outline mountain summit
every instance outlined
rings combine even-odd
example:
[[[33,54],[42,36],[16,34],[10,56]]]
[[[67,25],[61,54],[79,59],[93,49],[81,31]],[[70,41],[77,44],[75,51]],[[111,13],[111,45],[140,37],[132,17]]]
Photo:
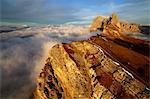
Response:
[[[121,23],[117,15],[112,13],[112,16],[108,18],[98,17],[95,19],[90,29],[92,31],[96,31],[103,30],[102,34],[98,34],[97,36],[92,36],[87,40],[77,41],[66,44],[67,43],[58,44],[54,46],[50,50],[46,63],[39,76],[37,82],[37,87],[33,94],[34,99],[113,99],[117,98],[122,99],[134,99],[132,98],[148,99],[150,98],[149,89],[149,66],[150,60],[148,55],[149,51],[149,41],[147,41],[130,37],[123,33],[123,28],[125,27],[125,31],[133,31],[131,32],[138,31],[137,24],[132,24],[132,26],[136,28],[132,30],[131,28],[128,30],[128,29],[123,25],[127,23]],[[128,23],[127,26],[130,25],[132,23]]]

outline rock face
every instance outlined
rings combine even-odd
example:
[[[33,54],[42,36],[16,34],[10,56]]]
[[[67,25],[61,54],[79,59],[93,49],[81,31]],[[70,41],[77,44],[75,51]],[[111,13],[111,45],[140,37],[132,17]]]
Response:
[[[90,31],[94,31],[98,29],[101,29],[102,30],[110,24],[110,23],[116,25],[121,31],[125,33],[128,32],[134,33],[135,32],[141,32],[140,27],[140,25],[135,23],[130,23],[121,21],[120,22],[118,17],[114,12],[111,17],[107,18],[106,18],[99,16],[96,18],[95,19],[92,24],[90,30]]]
[[[121,25],[117,16],[113,13],[112,17],[106,20],[104,18],[102,24],[94,23],[92,27],[96,27],[98,24],[103,30],[103,34],[91,37],[87,40],[82,41],[78,41],[67,44],[62,43],[56,45],[50,50],[49,55],[43,70],[40,74],[37,83],[37,87],[34,93],[34,99],[137,99],[135,98],[142,99],[149,99],[150,97],[149,85],[150,85],[149,81],[150,75],[149,77],[150,59],[148,54],[150,45],[148,41],[141,40],[132,38],[127,36],[122,33]],[[98,17],[95,21],[102,21],[102,17]]]
[[[112,14],[112,16],[108,19],[106,23],[104,23],[105,25],[103,27],[103,34],[101,35],[110,36],[108,37],[118,38],[122,37],[123,34],[121,32],[121,28],[118,16],[116,14]]]
[[[50,51],[49,56],[43,69],[38,79],[37,88],[35,92],[34,93],[34,98],[37,99],[80,99],[78,98],[85,99],[105,99],[118,98],[122,99],[127,98],[125,99],[134,98],[141,98],[141,99],[145,98],[149,99],[149,91],[147,90],[145,85],[135,78],[123,68],[120,66],[121,65],[106,55],[103,51],[101,47],[97,45],[92,43],[90,39],[86,41],[73,42],[69,44],[59,44],[54,46]]]
[[[121,26],[123,32],[132,32],[130,33],[135,32],[141,32],[141,30],[139,26],[141,25],[135,23],[121,22],[120,22]]]
[[[99,28],[104,27],[102,26],[103,24],[102,25],[104,18],[105,20],[105,17],[99,16],[97,17],[93,20],[92,26],[91,24],[90,31],[92,31],[90,32],[95,31]]]

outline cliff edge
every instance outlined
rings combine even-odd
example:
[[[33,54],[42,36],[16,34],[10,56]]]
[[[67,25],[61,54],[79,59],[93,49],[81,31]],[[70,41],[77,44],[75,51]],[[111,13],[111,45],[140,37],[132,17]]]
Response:
[[[110,18],[109,21],[107,20],[108,26],[104,25],[103,34],[91,37],[87,40],[73,42],[68,44],[58,44],[52,47],[50,51],[44,67],[38,78],[37,83],[37,87],[34,92],[33,99],[132,99],[136,98],[143,99],[150,99],[149,82],[149,67],[150,59],[148,54],[149,52],[149,41],[140,40],[125,36],[122,32],[119,21],[114,21]],[[118,19],[117,16],[113,15],[112,18]],[[96,24],[101,26],[102,24]],[[96,19],[101,20],[102,19]]]

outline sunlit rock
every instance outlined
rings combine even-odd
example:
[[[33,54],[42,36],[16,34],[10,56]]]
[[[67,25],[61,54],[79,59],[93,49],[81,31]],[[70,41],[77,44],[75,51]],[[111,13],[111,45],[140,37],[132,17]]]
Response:
[[[85,99],[104,99],[102,98],[107,99],[119,97],[130,98],[137,98],[142,97],[144,93],[138,96],[137,97],[138,94],[148,90],[144,89],[147,87],[144,84],[134,78],[133,78],[120,65],[115,63],[115,61],[104,53],[100,46],[97,45],[92,43],[93,42],[86,40],[88,41],[82,41],[74,42],[67,44],[60,44],[56,45],[50,50],[48,59],[47,60],[43,70],[42,71],[38,79],[37,86],[37,87],[34,93],[34,98],[37,99],[51,99],[49,98],[56,99],[76,99],[80,98]]]
[[[109,18],[97,17],[89,30],[92,31],[102,30],[102,33],[95,36],[90,37],[88,40],[76,41],[69,43],[64,43],[55,45],[52,49],[50,49],[49,55],[43,70],[40,74],[37,81],[37,86],[34,92],[34,99],[117,99],[115,98],[122,99],[137,99],[135,98],[143,99],[141,98],[150,99],[149,80],[149,67],[150,59],[148,54],[150,45],[149,46],[149,41],[142,40],[129,37],[123,33],[122,27],[118,17],[115,13]]]

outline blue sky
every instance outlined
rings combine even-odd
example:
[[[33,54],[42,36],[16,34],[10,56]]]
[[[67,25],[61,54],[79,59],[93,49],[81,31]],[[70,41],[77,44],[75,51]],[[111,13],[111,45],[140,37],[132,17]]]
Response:
[[[40,23],[53,24],[58,23],[56,24],[63,23],[83,23],[87,24],[91,22],[95,16],[100,15],[108,16],[112,13],[114,12],[118,14],[121,19],[124,20],[141,23],[144,24],[150,24],[150,17],[149,19],[150,11],[150,0],[1,0],[1,17],[2,21],[17,22],[27,22]]]

